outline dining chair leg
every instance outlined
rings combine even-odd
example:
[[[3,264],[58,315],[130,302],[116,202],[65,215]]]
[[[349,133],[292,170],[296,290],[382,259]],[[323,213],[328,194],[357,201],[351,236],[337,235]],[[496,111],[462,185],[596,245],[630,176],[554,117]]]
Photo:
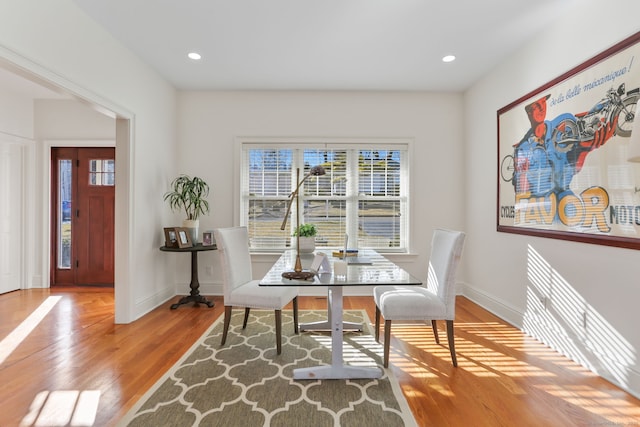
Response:
[[[384,331],[384,355],[383,364],[385,368],[388,368],[389,362],[390,340],[391,324],[391,320],[385,320]]]
[[[437,326],[437,321],[435,320],[431,320],[432,328],[436,343],[438,344],[440,343],[439,338]]]
[[[298,312],[298,302],[297,297],[298,296],[294,297],[292,301],[293,305],[293,312],[294,330],[295,334],[299,334]]]
[[[231,317],[232,306],[225,306],[224,323],[222,339],[221,341],[221,345],[224,345],[226,341],[228,331],[230,323]]]
[[[375,321],[375,338],[376,342],[379,342],[379,335],[380,319],[381,313],[379,308],[376,304]]]
[[[447,327],[447,333],[449,346],[452,360],[454,367],[458,367],[455,349],[454,334],[454,321],[452,320],[448,320],[446,321]]]
[[[249,307],[245,307],[245,310],[243,324],[242,329],[245,329],[247,324],[250,311],[250,309]]]
[[[282,338],[282,315],[281,317],[282,311],[280,310],[275,310],[275,320],[276,334],[277,354],[279,355],[281,354],[282,346],[281,342]]]

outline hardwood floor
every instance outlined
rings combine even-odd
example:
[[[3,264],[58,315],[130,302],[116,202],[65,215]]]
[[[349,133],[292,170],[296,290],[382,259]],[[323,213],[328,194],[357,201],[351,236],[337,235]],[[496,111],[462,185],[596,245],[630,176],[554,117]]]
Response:
[[[112,426],[162,374],[170,368],[223,311],[221,296],[214,298],[215,308],[185,306],[170,311],[171,300],[132,324],[114,325],[113,290],[89,288],[55,289],[49,290],[26,290],[0,295],[0,426],[39,425],[35,421],[44,402],[56,405],[60,420],[55,425],[83,425],[69,421],[69,414],[82,415],[81,409],[89,409],[89,416],[95,415],[95,426]],[[441,335],[443,345],[436,345],[429,326],[395,324],[392,331],[390,367],[399,380],[419,426],[535,426],[640,425],[640,401],[627,393],[525,335],[463,297],[457,297],[456,343],[459,368],[452,367],[443,328]],[[366,309],[373,322],[375,306],[371,297],[345,297],[345,309]],[[326,309],[326,298],[300,297],[300,309]],[[90,408],[96,397],[100,397],[95,411]]]

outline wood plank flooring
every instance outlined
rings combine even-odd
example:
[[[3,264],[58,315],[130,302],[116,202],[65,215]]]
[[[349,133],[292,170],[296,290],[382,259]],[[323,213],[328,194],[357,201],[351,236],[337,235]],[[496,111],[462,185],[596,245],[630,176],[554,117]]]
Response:
[[[112,426],[161,375],[173,365],[223,312],[222,297],[214,297],[215,307],[185,305],[175,310],[168,309],[176,297],[132,324],[114,325],[113,290],[98,288],[54,288],[50,290],[26,290],[0,295],[0,427],[36,425],[44,402],[56,402],[59,419],[55,425],[74,425],[68,414],[81,415],[81,408],[91,408],[91,398],[99,397],[93,425]],[[443,324],[441,330],[442,345],[436,345],[430,327],[423,325],[393,325],[390,367],[399,379],[404,393],[420,426],[579,426],[611,425],[640,426],[640,401],[627,393],[525,335],[465,298],[457,297],[456,342],[459,368],[452,367]],[[366,309],[373,322],[375,306],[371,297],[345,297],[345,309]],[[326,298],[300,297],[300,309],[326,309]]]

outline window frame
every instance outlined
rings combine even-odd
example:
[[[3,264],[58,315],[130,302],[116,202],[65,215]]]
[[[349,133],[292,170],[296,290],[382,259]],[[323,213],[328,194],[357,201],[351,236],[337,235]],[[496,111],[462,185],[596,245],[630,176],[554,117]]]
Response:
[[[300,166],[302,178],[304,171],[303,152],[310,149],[347,150],[347,178],[358,177],[358,150],[374,151],[398,150],[403,153],[400,157],[400,195],[387,197],[383,200],[397,200],[400,206],[399,225],[399,247],[372,247],[382,253],[395,253],[406,254],[410,253],[410,223],[411,201],[410,192],[412,139],[408,138],[284,138],[258,137],[241,137],[236,139],[237,144],[238,170],[237,189],[235,193],[238,198],[236,205],[238,225],[248,226],[249,220],[249,202],[252,198],[248,193],[249,166],[248,153],[250,149],[293,149],[291,171],[291,191],[296,187],[295,169]],[[360,201],[381,200],[380,196],[362,196],[352,188],[343,196],[305,196],[301,188],[300,195],[301,204],[308,200],[344,199],[348,210],[344,217],[349,219],[345,231],[351,236],[357,235],[359,219],[357,215]],[[252,253],[278,253],[291,247],[262,246],[251,247]],[[271,200],[288,200],[288,196],[273,196]],[[295,202],[289,220],[295,222]],[[357,186],[353,179],[348,179],[349,185]],[[290,233],[286,230],[282,232],[287,239]],[[287,226],[288,230],[295,225],[288,222]],[[269,200],[268,196],[259,199]],[[319,250],[324,246],[318,246]]]

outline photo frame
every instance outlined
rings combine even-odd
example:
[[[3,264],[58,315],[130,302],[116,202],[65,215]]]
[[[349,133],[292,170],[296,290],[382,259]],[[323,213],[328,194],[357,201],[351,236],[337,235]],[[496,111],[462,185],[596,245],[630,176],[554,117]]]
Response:
[[[175,229],[176,231],[178,247],[181,248],[188,248],[193,246],[189,230],[185,228],[181,227],[179,227]]]
[[[211,246],[215,245],[215,240],[213,231],[205,231],[204,233],[203,231],[202,245],[205,246]]]
[[[175,248],[179,247],[178,244],[178,239],[176,229],[175,227],[168,227],[164,229],[165,243],[165,247],[171,248]]]
[[[537,89],[527,94],[497,111],[498,138],[497,231],[629,248],[640,249],[640,164],[628,162],[629,142],[640,96],[640,31]]]

